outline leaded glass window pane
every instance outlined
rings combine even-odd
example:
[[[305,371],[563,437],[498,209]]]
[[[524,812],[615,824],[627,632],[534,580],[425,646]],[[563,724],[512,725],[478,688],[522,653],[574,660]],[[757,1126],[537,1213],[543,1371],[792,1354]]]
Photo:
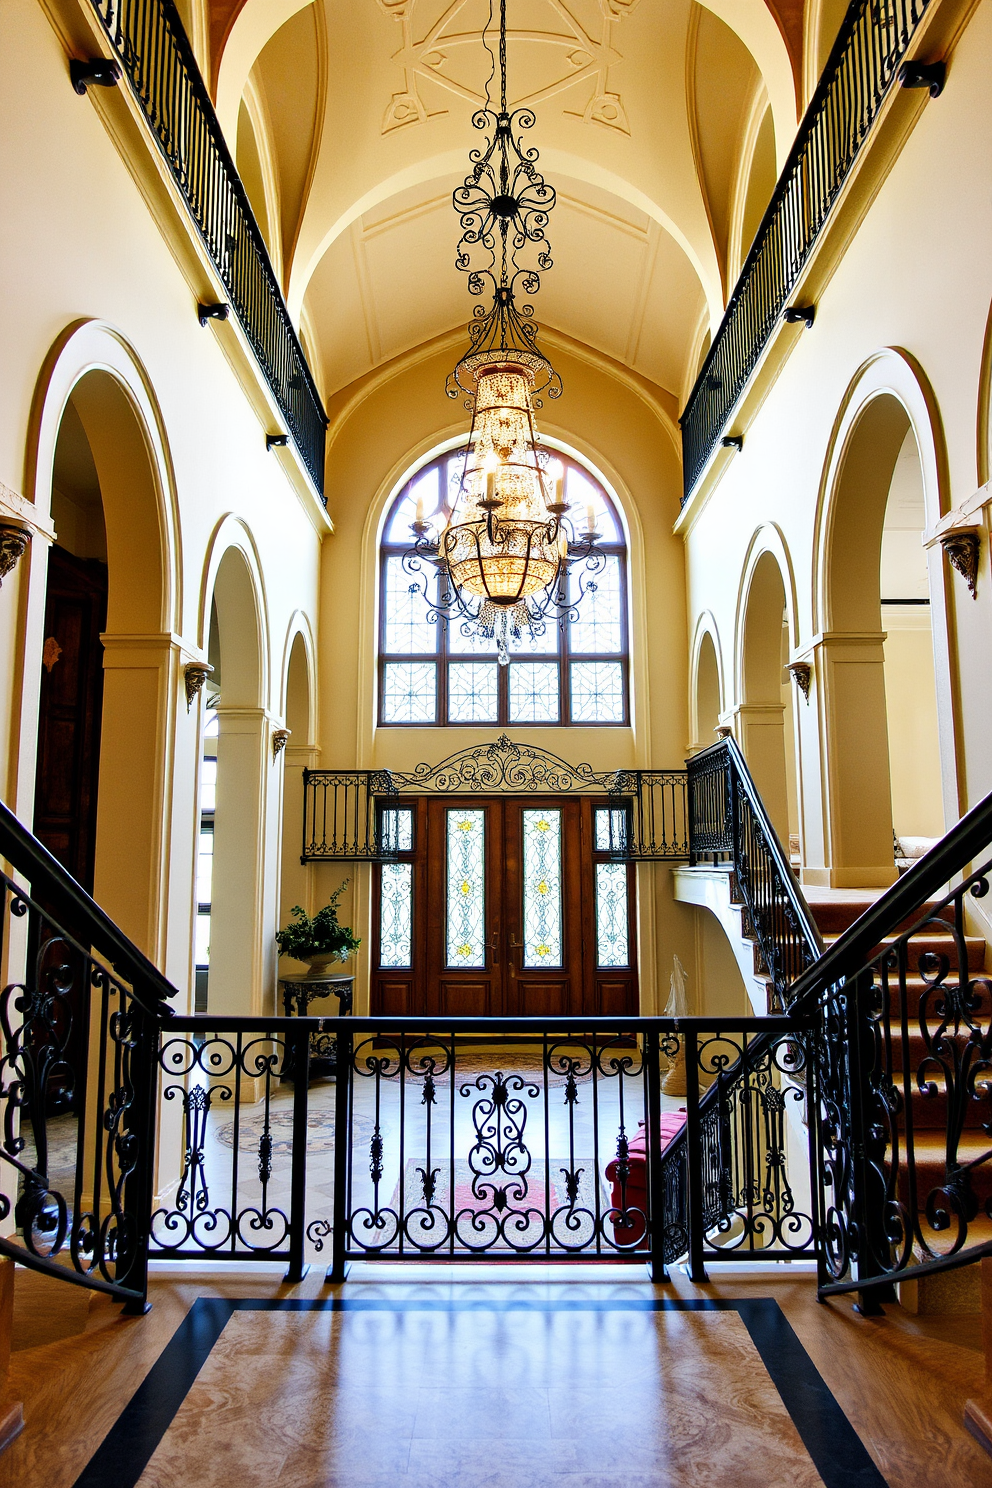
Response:
[[[472,621],[458,619],[448,620],[447,641],[448,650],[452,655],[467,656],[496,656],[497,648],[495,637],[488,639],[481,637]]]
[[[557,723],[559,719],[559,675],[557,663],[535,663],[513,662],[509,668],[509,722],[542,722]]]
[[[627,867],[624,863],[596,863],[595,868],[597,952],[598,967],[624,967],[629,965],[628,891]]]
[[[407,852],[413,849],[413,808],[390,808],[382,811],[380,818],[380,827],[381,847],[384,852]]]
[[[498,683],[497,662],[481,663],[451,663],[448,670],[448,722],[496,722],[498,718]]]
[[[383,669],[382,719],[387,723],[411,723],[434,724],[436,714],[436,664],[429,663],[386,663]]]
[[[448,809],[447,814],[447,898],[446,933],[447,963],[449,967],[480,968],[486,965],[485,926],[485,811],[480,809]]]
[[[402,557],[393,556],[386,559],[383,584],[384,590],[385,622],[382,648],[388,653],[410,654],[431,653],[437,649],[438,625],[431,622],[430,615],[424,592],[424,585],[433,583],[433,577],[414,577],[404,571]]]
[[[596,529],[605,545],[623,544],[624,537],[618,523],[599,488],[585,473],[570,465],[567,470],[565,496],[572,509],[569,514],[574,529],[581,534],[588,529],[588,510],[591,506]]]
[[[622,651],[622,595],[619,556],[605,556],[605,565],[602,572],[590,575],[580,569],[570,574],[570,599],[578,604],[577,618],[571,622],[570,645],[573,653],[618,653]],[[586,590],[579,600],[583,581]]]
[[[560,967],[562,963],[562,871],[561,812],[555,808],[523,811],[523,870],[524,967]]]
[[[400,501],[387,525],[383,540],[387,543],[409,545],[413,542],[414,535],[410,527],[417,516],[419,500],[422,504],[425,520],[430,520],[438,511],[440,496],[439,468],[435,464],[415,477],[406,496]]]
[[[622,723],[624,719],[623,672],[622,662],[576,662],[571,665],[571,719],[573,723],[587,722],[596,723]]]
[[[384,967],[408,967],[412,965],[412,863],[385,863],[381,869],[380,914],[380,964]]]
[[[595,824],[594,829],[594,844],[596,852],[616,852],[625,850],[627,839],[627,811],[622,808],[597,808],[594,813]]]

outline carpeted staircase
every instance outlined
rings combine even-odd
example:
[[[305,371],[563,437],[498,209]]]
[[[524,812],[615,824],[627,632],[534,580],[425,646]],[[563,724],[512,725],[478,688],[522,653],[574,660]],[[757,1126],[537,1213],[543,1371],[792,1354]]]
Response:
[[[900,999],[897,969],[891,971],[889,1003],[891,1020],[893,1073],[901,1095],[909,1097],[915,1155],[918,1203],[922,1209],[925,1196],[945,1181],[948,1101],[945,1079],[938,1062],[920,1068],[928,1050],[921,1026],[921,1001],[928,987],[944,971],[943,982],[955,989],[959,981],[959,950],[953,934],[935,931],[919,934],[909,944],[906,986],[906,1044],[899,1036]],[[810,889],[804,890],[822,936],[828,945],[868,909],[882,891]],[[982,1124],[992,1119],[992,1100],[984,1094],[986,1077],[992,1081],[992,1071],[978,1071],[975,1100],[964,1090],[959,1097],[964,1103],[964,1129],[956,1154],[961,1165],[987,1157],[991,1141]],[[982,1029],[987,1028],[992,1007],[992,973],[987,984],[982,979],[988,950],[982,937],[968,936],[963,944],[976,1005],[971,1016]],[[972,1171],[973,1192],[981,1205],[992,1198],[992,1162],[984,1162]],[[942,994],[935,988],[924,1005],[926,1026],[932,1037],[941,1028]],[[968,1244],[992,1237],[992,1223],[981,1214],[969,1223]],[[966,1026],[952,1041],[958,1058],[963,1060],[970,1035]],[[910,1200],[906,1177],[900,1185],[900,1199]],[[922,911],[899,929],[904,930],[921,917]],[[903,1065],[909,1063],[908,1081],[903,1080]],[[900,1131],[905,1132],[905,1116],[899,1117]],[[904,1047],[909,1050],[909,1060],[903,1058]],[[972,1069],[979,1061],[973,1053]]]

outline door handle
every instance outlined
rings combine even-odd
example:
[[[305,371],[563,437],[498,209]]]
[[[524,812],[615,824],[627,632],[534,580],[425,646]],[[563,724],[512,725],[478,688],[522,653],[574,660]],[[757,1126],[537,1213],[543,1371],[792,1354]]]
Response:
[[[511,976],[516,976],[517,972],[512,953],[515,950],[523,950],[523,942],[517,942],[512,932],[510,932],[508,937],[510,952],[508,955],[508,965]]]
[[[487,948],[494,966],[498,965],[500,960],[499,953],[499,948],[500,926],[496,925],[489,940],[485,942]]]

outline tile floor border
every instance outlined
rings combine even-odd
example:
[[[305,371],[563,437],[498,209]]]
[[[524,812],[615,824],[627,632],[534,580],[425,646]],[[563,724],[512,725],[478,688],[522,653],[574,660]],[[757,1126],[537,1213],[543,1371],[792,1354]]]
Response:
[[[814,1465],[826,1488],[886,1488],[885,1480],[774,1298],[727,1298],[507,1299],[375,1298],[208,1298],[198,1298],[79,1477],[73,1488],[134,1488],[174,1419],[230,1318],[239,1311],[303,1312],[580,1312],[721,1311],[738,1313]]]

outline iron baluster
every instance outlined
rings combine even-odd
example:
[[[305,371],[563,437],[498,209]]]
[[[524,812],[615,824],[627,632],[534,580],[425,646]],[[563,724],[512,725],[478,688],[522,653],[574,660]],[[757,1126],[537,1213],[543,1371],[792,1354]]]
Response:
[[[687,1088],[686,1106],[688,1229],[690,1277],[694,1283],[705,1283],[707,1279],[703,1257],[705,1239],[703,1215],[702,1168],[702,1150],[700,1128],[699,1071],[699,1055],[698,1036],[695,1027],[687,1027],[683,1033]]]
[[[296,1284],[303,1280],[307,1270],[304,1260],[304,1248],[306,1217],[306,1190],[308,1127],[310,1036],[309,1031],[287,1034],[287,1055],[292,1048],[292,1066],[294,1082],[292,1136],[289,1253],[289,1264],[284,1280],[287,1284]]]
[[[651,1280],[657,1284],[669,1281],[665,1260],[666,1210],[660,1134],[661,1094],[660,1047],[658,1034],[652,1031],[645,1036],[644,1059],[646,1072],[649,1194],[647,1220],[650,1238],[651,1268]]]

